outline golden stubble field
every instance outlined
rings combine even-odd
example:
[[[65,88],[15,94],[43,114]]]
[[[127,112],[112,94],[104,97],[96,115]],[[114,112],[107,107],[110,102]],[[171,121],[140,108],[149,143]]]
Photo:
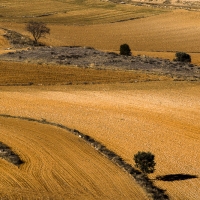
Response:
[[[25,162],[20,168],[16,167],[9,163],[0,159],[0,199],[18,200],[19,199],[103,199],[132,199],[136,198],[141,200],[148,199],[144,191],[137,185],[135,183],[133,179],[108,160],[99,154],[86,143],[77,137],[68,132],[58,128],[26,121],[14,119],[7,119],[0,117],[1,137],[1,141],[3,141],[12,147],[14,151],[18,153]]]
[[[0,117],[1,141],[11,147],[15,153],[17,153],[25,163],[18,168],[5,161],[0,159],[0,179],[2,180],[0,186],[0,198],[7,199],[35,199],[36,197],[42,199],[84,199],[103,199],[148,199],[147,195],[141,187],[126,173],[98,153],[87,144],[70,133],[54,127],[21,120],[4,118]],[[79,90],[90,85],[98,88],[102,84],[108,84],[152,80],[171,80],[168,78],[155,75],[147,74],[137,71],[100,70],[90,69],[83,69],[78,67],[68,66],[61,66],[45,64],[16,63],[12,62],[0,62],[1,75],[0,84],[0,99],[3,103],[0,108],[1,113],[11,113],[6,111],[12,104],[3,104],[9,101],[8,95],[10,94],[15,100],[20,102],[17,107],[18,112],[13,115],[23,116],[27,115],[38,118],[34,115],[43,111],[35,105],[28,105],[32,100],[40,106],[40,98],[35,100],[31,98],[33,94],[36,98],[40,93],[40,89],[47,91],[52,89],[52,93],[58,89],[62,94],[62,90],[70,85],[69,90]],[[26,98],[24,92],[30,96],[30,99],[22,100],[10,93],[15,92]],[[27,106],[37,110],[35,114],[27,113],[31,110],[20,107],[22,105]],[[47,103],[46,108],[51,109],[51,103]],[[41,113],[39,118],[43,118]],[[63,111],[66,109],[64,105]]]
[[[200,83],[176,82],[166,81],[127,83],[114,83],[67,85],[51,85],[15,86],[0,86],[0,106],[1,114],[9,114],[15,116],[23,116],[50,121],[63,124],[71,128],[77,129],[101,142],[121,156],[128,162],[133,164],[133,155],[139,151],[150,151],[156,155],[156,172],[150,176],[153,180],[157,175],[170,175],[185,174],[199,177],[200,151],[199,147],[200,135],[200,105],[199,101],[200,95]],[[15,198],[15,194],[31,198],[37,193],[43,197],[64,197],[69,194],[71,198],[76,199],[85,195],[89,199],[97,199],[103,196],[108,199],[112,199],[113,194],[119,199],[146,199],[145,194],[130,177],[101,156],[90,147],[86,145],[78,139],[59,129],[30,122],[23,122],[19,120],[1,118],[1,140],[12,147],[26,162],[19,169],[1,159],[1,177],[6,181],[0,186],[1,194],[9,198]],[[198,178],[169,182],[155,181],[156,185],[166,190],[171,199],[191,199],[196,200],[200,196],[199,189],[200,182]],[[66,153],[73,148],[78,149],[72,154]],[[69,164],[70,155],[77,160]],[[71,181],[72,177],[76,176],[76,181]],[[80,189],[74,192],[74,186]],[[67,182],[70,186],[66,192]],[[105,190],[105,180],[108,184]],[[68,137],[72,137],[69,144]],[[72,193],[79,195],[74,197]],[[121,197],[119,193],[126,195]],[[114,193],[109,193],[110,189]],[[100,171],[96,169],[99,166]]]
[[[199,142],[200,138],[200,84],[196,82],[172,82],[169,78],[137,72],[127,72],[85,69],[71,67],[32,64],[6,63],[1,61],[0,66],[1,73],[0,84],[0,113],[42,119],[62,124],[80,131],[95,138],[124,158],[128,162],[133,164],[133,155],[139,151],[150,151],[156,155],[156,172],[150,176],[153,180],[157,175],[174,175],[183,174],[196,176],[199,178],[167,182],[155,180],[155,184],[163,189],[166,189],[171,199],[188,199],[195,200],[199,198],[200,154]],[[176,51],[184,51],[190,53],[194,64],[200,64],[199,56],[200,45],[196,42],[200,40],[199,13],[185,10],[157,10],[138,8],[134,8],[128,5],[117,5],[100,3],[96,5],[91,1],[87,1],[82,5],[83,1],[70,1],[68,11],[63,6],[63,1],[59,1],[56,8],[55,1],[49,1],[48,8],[51,16],[40,16],[48,13],[43,11],[47,1],[28,2],[24,0],[17,2],[5,1],[1,3],[2,14],[0,26],[28,35],[24,29],[26,21],[30,19],[44,20],[51,29],[51,34],[40,41],[52,46],[78,45],[83,46],[91,46],[101,50],[118,52],[121,43],[128,43],[134,55],[144,54],[156,57],[173,58]],[[125,173],[101,156],[81,140],[58,128],[12,119],[0,118],[1,139],[23,158],[25,164],[18,168],[0,159],[0,179],[4,181],[0,183],[0,196],[8,199],[37,198],[69,199],[103,199],[143,199],[147,198],[142,189]],[[8,52],[10,45],[3,37],[4,31],[0,30],[0,53]],[[141,19],[118,22],[116,21],[129,19],[137,17]],[[27,2],[28,9],[24,9],[24,2]],[[41,7],[35,5],[40,2]],[[157,80],[147,82],[144,80]],[[22,87],[16,85],[27,85]]]

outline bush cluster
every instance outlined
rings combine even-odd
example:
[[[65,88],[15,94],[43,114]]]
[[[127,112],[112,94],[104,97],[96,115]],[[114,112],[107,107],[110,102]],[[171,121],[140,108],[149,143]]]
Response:
[[[187,62],[191,62],[191,56],[188,54],[184,52],[178,52],[175,54],[175,58],[174,61]]]
[[[138,153],[134,155],[135,166],[141,170],[144,174],[153,173],[155,171],[155,167],[156,163],[154,161],[154,157],[155,157],[152,153],[148,152],[141,152],[139,151]]]
[[[122,44],[120,47],[120,55],[132,56],[131,55],[131,50],[128,44]]]

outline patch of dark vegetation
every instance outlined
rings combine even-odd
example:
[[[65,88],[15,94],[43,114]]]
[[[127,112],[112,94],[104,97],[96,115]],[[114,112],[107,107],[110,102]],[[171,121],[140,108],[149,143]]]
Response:
[[[168,175],[158,176],[157,175],[156,180],[167,181],[171,182],[172,181],[178,181],[197,178],[199,177],[195,175],[185,174],[170,174]]]
[[[176,52],[174,61],[177,61],[190,63],[191,61],[191,56],[188,54],[184,52]]]
[[[159,188],[153,184],[153,181],[148,178],[145,174],[140,171],[136,169],[125,161],[124,162],[123,158],[118,155],[114,152],[110,150],[105,146],[90,136],[82,133],[75,129],[72,129],[65,126],[61,124],[56,123],[47,121],[46,119],[35,119],[27,117],[15,116],[8,115],[4,114],[0,114],[1,117],[12,118],[26,120],[54,126],[64,129],[81,138],[93,147],[101,154],[110,160],[125,171],[132,176],[139,185],[144,188],[144,189],[151,198],[155,200],[168,200],[169,198],[164,189]]]
[[[17,154],[12,151],[10,147],[5,144],[1,142],[0,143],[0,158],[1,158],[17,166],[19,166],[23,163],[24,163]]]
[[[66,65],[72,65],[81,67],[85,68],[104,69],[132,70],[140,70],[146,72],[160,75],[164,75],[172,77],[180,77],[173,80],[187,80],[200,81],[200,72],[199,67],[187,62],[171,61],[167,59],[153,58],[143,55],[139,56],[129,55],[131,56],[122,55],[111,52],[105,52],[97,50],[93,48],[87,47],[75,47],[71,46],[59,47],[52,47],[44,46],[34,47],[32,46],[27,48],[27,50],[22,50],[6,54],[0,54],[0,60],[21,62],[42,63],[46,63]]]
[[[120,55],[131,56],[131,50],[128,44],[124,44],[120,45]]]
[[[12,30],[4,29],[6,32],[4,35],[4,36],[10,43],[14,48],[21,48],[28,47],[36,45],[35,44],[34,40],[32,40],[27,36],[21,34]],[[44,46],[44,44],[40,43],[38,43],[37,46]]]

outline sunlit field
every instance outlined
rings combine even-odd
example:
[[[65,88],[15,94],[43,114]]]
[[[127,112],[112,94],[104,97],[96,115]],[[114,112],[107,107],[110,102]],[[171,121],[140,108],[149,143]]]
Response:
[[[174,81],[171,77],[143,71],[127,71],[102,68],[98,69],[93,67],[67,66],[47,63],[11,62],[0,61],[0,68],[0,114],[26,117],[53,122],[78,130],[102,143],[109,149],[117,153],[128,163],[134,166],[133,155],[140,151],[149,151],[155,154],[156,172],[148,176],[156,186],[166,191],[170,198],[174,200],[197,200],[200,195],[199,187],[200,183],[199,179],[200,151],[199,145],[200,137],[200,82]],[[176,51],[188,52],[192,58],[192,63],[200,65],[200,30],[199,26],[200,12],[167,8],[157,8],[91,0],[58,1],[54,0],[31,1],[27,0],[2,0],[0,4],[0,53],[13,52],[20,49],[10,44],[4,37],[7,28],[33,38],[25,29],[26,23],[31,20],[45,22],[50,29],[50,34],[39,40],[47,46],[89,46],[100,50],[119,53],[119,46],[124,43],[129,44],[133,55],[145,55],[153,57],[167,58],[173,61]],[[81,139],[62,129],[48,125],[16,119],[7,118],[0,116],[0,141],[11,147],[14,152],[18,154],[25,163],[18,167],[0,158],[0,199],[87,199],[126,199],[143,200],[150,198],[143,188],[139,186],[131,176],[99,153]],[[166,181],[157,180],[155,176],[172,177]]]

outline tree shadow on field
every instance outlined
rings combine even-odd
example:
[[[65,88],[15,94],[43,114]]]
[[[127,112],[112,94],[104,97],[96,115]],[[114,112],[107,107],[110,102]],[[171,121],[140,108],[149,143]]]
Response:
[[[174,181],[178,181],[197,178],[199,177],[197,175],[183,174],[168,174],[170,175],[156,176],[156,180],[164,181],[168,181],[170,182]]]

